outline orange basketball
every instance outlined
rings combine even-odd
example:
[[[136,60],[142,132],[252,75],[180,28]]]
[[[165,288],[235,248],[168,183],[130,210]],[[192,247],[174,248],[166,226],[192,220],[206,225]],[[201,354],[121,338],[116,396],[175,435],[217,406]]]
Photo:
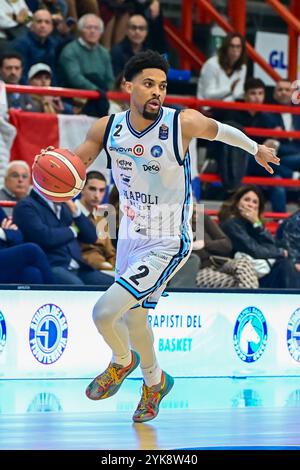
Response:
[[[33,183],[38,192],[48,199],[55,202],[61,202],[70,200],[80,193],[83,188],[85,182],[86,172],[84,164],[78,156],[66,149],[55,148],[57,149],[50,150],[38,157],[37,161],[33,164],[32,175]]]

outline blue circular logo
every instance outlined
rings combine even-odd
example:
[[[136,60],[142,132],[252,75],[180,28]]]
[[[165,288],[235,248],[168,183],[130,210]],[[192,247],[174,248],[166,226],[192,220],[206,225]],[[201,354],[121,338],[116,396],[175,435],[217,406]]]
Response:
[[[57,361],[63,353],[66,347],[68,335],[68,327],[66,317],[60,308],[54,304],[45,304],[36,311],[31,322],[29,334],[29,342],[32,353],[37,360],[39,362],[46,365],[51,364]]]
[[[245,362],[254,362],[260,358],[265,349],[267,341],[267,326],[265,318],[261,311],[255,307],[246,307],[239,315],[236,322],[234,330],[233,339],[235,350],[240,359]]]
[[[5,319],[3,315],[0,310],[0,353],[2,352],[4,348],[6,343],[7,335],[6,324]]]
[[[162,155],[163,151],[163,149],[158,145],[156,145],[151,148],[151,153],[154,158],[158,158]]]
[[[288,350],[292,358],[298,362],[300,362],[300,307],[292,314],[289,320],[287,330],[287,342]]]

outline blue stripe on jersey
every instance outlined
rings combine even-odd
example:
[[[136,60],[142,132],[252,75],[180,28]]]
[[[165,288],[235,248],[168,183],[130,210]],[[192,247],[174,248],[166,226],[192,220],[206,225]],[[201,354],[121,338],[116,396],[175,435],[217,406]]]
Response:
[[[142,306],[143,308],[154,309],[156,307],[157,303],[158,302],[150,302],[146,299],[142,302]]]
[[[145,293],[141,293],[131,286],[124,278],[120,277],[119,279],[115,281],[117,283],[123,287],[130,293],[138,300],[145,296]],[[153,292],[152,291],[151,289],[149,293]]]
[[[177,161],[180,166],[181,166],[184,164],[184,160],[182,159],[179,151],[178,142],[178,130],[179,116],[180,110],[176,110],[176,111],[174,114],[173,122],[174,130],[173,135],[173,139],[174,153]]]
[[[190,159],[189,152],[187,152],[184,161],[185,188],[185,197],[183,206],[182,211],[182,223],[181,244],[180,249],[178,254],[174,256],[172,261],[163,273],[165,277],[169,277],[172,272],[189,252],[191,242],[187,228],[188,224],[189,208],[191,196],[191,188],[190,163]]]
[[[185,196],[182,211],[182,225],[181,242],[179,252],[173,256],[169,264],[161,274],[159,278],[152,287],[142,292],[140,292],[136,289],[125,279],[121,277],[116,281],[132,294],[135,298],[139,299],[159,288],[161,286],[177,267],[182,260],[189,252],[191,242],[187,228],[188,225],[189,208],[191,197],[190,157],[189,152],[187,152],[184,161],[185,190]]]
[[[131,126],[130,119],[130,111],[129,109],[126,113],[126,122],[129,130],[135,137],[140,138],[142,137],[154,128],[158,123],[161,119],[163,115],[163,111],[161,107],[159,113],[159,114],[155,121],[147,127],[142,131],[141,132],[137,131]]]
[[[112,114],[109,119],[104,133],[103,142],[103,147],[106,153],[107,157],[107,168],[110,169],[112,168],[111,162],[111,158],[109,153],[107,149],[107,143],[109,135],[112,125],[115,115],[116,114]]]
[[[136,304],[132,307],[129,309],[131,310],[141,307],[141,305],[142,304],[138,303]]]

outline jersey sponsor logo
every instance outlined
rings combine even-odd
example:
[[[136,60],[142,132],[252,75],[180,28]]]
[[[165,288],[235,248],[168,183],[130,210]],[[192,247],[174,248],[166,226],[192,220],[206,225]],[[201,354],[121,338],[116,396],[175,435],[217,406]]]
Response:
[[[163,124],[162,124],[159,129],[159,139],[162,140],[167,140],[169,135],[169,129],[167,125]]]
[[[151,154],[154,158],[158,158],[162,155],[163,151],[162,147],[158,146],[160,145],[156,145],[151,148]]]
[[[131,175],[128,175],[121,173],[120,176],[121,179],[123,184],[129,187],[130,187],[130,185]]]
[[[133,163],[132,161],[128,161],[124,159],[121,160],[117,159],[116,161],[117,165],[121,170],[126,171],[124,170],[131,171],[132,171],[132,167]]]
[[[300,307],[294,311],[289,320],[287,330],[287,342],[288,350],[292,358],[298,362],[300,362]]]
[[[152,160],[147,163],[148,164],[143,164],[143,169],[145,172],[149,172],[152,174],[157,174],[161,169],[161,167],[159,163],[154,160]]]
[[[3,351],[6,343],[7,336],[7,332],[5,319],[1,311],[0,312],[0,353]]]
[[[109,149],[111,151],[115,151],[119,153],[129,153],[133,151],[132,147],[121,147],[123,146],[118,147],[110,146]]]
[[[29,334],[29,342],[32,353],[38,362],[45,364],[51,364],[57,361],[61,356],[66,348],[68,335],[68,327],[66,318],[60,307],[52,303],[41,306],[35,313],[31,322]]]
[[[267,341],[267,326],[265,318],[262,312],[257,307],[247,307],[238,316],[234,329],[233,339],[235,351],[241,360],[248,363],[257,361],[261,356],[265,349]]]
[[[133,147],[133,152],[135,156],[142,156],[144,153],[144,149],[143,145],[139,144],[138,144]]]

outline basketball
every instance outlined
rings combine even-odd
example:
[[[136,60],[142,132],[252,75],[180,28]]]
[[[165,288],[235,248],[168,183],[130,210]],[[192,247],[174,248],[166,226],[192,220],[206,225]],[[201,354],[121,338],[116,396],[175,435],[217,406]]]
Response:
[[[33,184],[40,194],[52,201],[57,202],[62,202],[70,200],[80,193],[84,186],[86,174],[85,166],[79,157],[67,149],[56,148],[56,149],[46,151],[46,153],[40,155],[33,166],[32,173]]]

